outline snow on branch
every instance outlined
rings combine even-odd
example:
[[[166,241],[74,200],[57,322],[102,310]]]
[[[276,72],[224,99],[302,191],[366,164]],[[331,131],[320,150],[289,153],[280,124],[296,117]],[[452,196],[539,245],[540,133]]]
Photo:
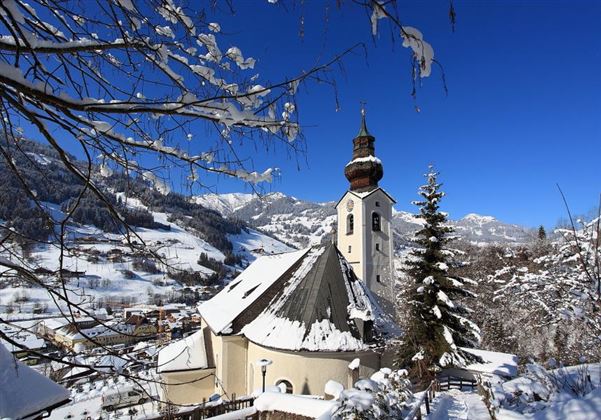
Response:
[[[62,140],[70,137],[78,140],[95,155],[104,155],[103,172],[107,173],[111,164],[144,172],[136,163],[136,149],[141,147],[160,156],[167,155],[186,164],[193,160],[181,149],[180,138],[191,139],[189,125],[201,119],[216,129],[212,145],[204,139],[198,141],[199,155],[219,156],[215,165],[202,165],[198,169],[228,174],[249,182],[269,182],[274,169],[268,168],[259,173],[246,169],[236,152],[230,137],[234,135],[271,138],[294,149],[301,128],[295,118],[295,95],[299,83],[315,76],[349,51],[336,57],[330,62],[278,83],[259,84],[256,75],[245,73],[255,67],[256,59],[246,56],[238,46],[222,48],[220,40],[221,24],[194,17],[174,0],[148,1],[114,0],[109,3],[99,1],[86,3],[36,0],[26,3],[20,0],[6,0],[0,6],[0,81],[3,102],[7,105],[3,118],[30,120],[32,112],[49,127],[48,131],[63,130]],[[22,103],[24,107],[21,112],[10,105],[13,101]]]

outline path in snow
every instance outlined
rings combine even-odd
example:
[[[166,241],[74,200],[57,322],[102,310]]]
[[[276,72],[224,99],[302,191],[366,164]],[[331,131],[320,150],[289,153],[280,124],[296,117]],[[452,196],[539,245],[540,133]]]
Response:
[[[439,393],[437,398],[433,404],[431,414],[425,418],[431,420],[445,420],[449,419],[466,420],[487,420],[491,418],[487,409],[479,394],[475,392],[464,392],[457,390],[449,390],[451,391]]]

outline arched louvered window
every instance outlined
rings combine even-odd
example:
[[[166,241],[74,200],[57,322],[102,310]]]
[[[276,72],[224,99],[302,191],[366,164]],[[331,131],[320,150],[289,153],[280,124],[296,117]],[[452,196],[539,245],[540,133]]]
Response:
[[[372,231],[381,231],[381,219],[379,214],[375,212],[373,213],[372,214]]]
[[[351,214],[350,213],[347,217],[347,228],[346,232],[348,236],[349,235],[353,234],[354,230],[354,216]]]
[[[291,383],[289,381],[285,380],[280,380],[276,382],[276,386],[280,389],[282,393],[291,394],[293,393],[293,387]]]

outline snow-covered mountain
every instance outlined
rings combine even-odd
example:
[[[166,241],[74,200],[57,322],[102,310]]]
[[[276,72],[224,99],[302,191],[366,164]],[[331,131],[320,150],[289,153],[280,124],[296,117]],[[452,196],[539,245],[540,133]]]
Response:
[[[460,219],[452,222],[456,232],[455,233],[465,239],[475,244],[498,243],[504,243],[506,244],[531,242],[536,236],[534,230],[517,225],[504,223],[491,216],[484,216],[473,213],[471,213]]]
[[[250,194],[208,194],[194,197],[194,201],[227,216],[240,220],[264,232],[268,232],[282,241],[297,247],[302,247],[330,240],[330,234],[336,227],[336,219],[335,202],[319,203],[303,200],[277,192],[259,196]],[[474,244],[498,243],[503,244],[518,244],[530,242],[535,238],[534,231],[530,228],[502,222],[491,216],[483,216],[472,213],[458,220],[451,220],[450,223],[456,230],[455,234],[462,240]],[[420,228],[420,219],[414,214],[402,211],[393,211],[393,224],[396,245],[404,245],[410,242],[414,232]]]
[[[237,210],[243,207],[258,196],[254,194],[246,193],[229,193],[225,194],[208,194],[197,196],[195,196],[193,201],[207,208],[213,209],[225,217],[229,217]]]
[[[301,248],[327,241],[336,221],[334,202],[318,203],[302,200],[277,192],[261,196],[246,194],[211,194],[193,197],[193,201],[221,213],[225,216],[242,221],[262,231],[270,234],[282,241],[296,247]]]

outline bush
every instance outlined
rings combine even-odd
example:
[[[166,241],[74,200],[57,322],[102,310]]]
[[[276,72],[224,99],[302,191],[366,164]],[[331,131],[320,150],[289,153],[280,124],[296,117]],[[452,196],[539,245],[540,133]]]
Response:
[[[393,371],[387,368],[382,368],[368,379],[359,380],[351,389],[342,391],[338,397],[338,403],[331,419],[390,419],[403,418],[414,395],[410,392],[411,384],[407,377],[407,370],[401,370]]]
[[[162,271],[158,269],[155,262],[152,259],[144,257],[134,257],[132,264],[133,269],[151,274],[158,274]]]

